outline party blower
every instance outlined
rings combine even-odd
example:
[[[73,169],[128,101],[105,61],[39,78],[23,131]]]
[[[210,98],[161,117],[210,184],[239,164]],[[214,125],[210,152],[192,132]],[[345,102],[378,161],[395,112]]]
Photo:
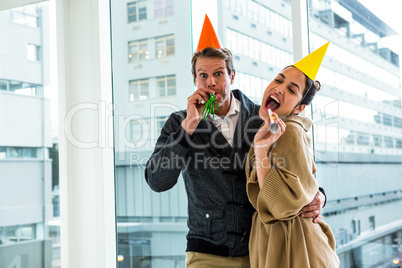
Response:
[[[279,124],[277,122],[276,118],[273,114],[271,110],[272,109],[268,109],[268,113],[270,120],[270,131],[275,134],[279,132],[280,128]]]

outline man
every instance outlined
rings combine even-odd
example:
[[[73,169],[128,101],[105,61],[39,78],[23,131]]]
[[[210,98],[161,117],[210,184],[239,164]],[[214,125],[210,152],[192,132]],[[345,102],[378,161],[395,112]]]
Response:
[[[260,106],[254,103],[238,90],[231,91],[230,88],[234,81],[235,73],[232,53],[224,48],[207,47],[197,49],[192,58],[192,73],[197,90],[187,98],[187,109],[172,114],[166,122],[157,141],[155,150],[146,165],[145,176],[150,187],[157,192],[166,191],[175,185],[181,171],[184,180],[188,199],[188,226],[186,267],[249,267],[248,250],[249,233],[251,226],[251,220],[254,210],[247,197],[246,190],[245,161],[252,141],[262,122],[258,115]],[[318,217],[313,220],[318,222],[321,211],[320,194],[318,193],[314,201],[304,208],[306,217]],[[209,98],[214,93],[219,109],[215,108],[215,116],[209,115],[207,120],[203,120],[202,109]]]

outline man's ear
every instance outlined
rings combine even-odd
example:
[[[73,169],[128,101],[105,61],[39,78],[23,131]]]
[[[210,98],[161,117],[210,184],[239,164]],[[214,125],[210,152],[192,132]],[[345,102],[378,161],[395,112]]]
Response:
[[[305,109],[306,105],[304,104],[299,104],[301,105],[297,105],[294,109],[292,113],[294,114],[298,114],[300,113]]]
[[[236,72],[234,69],[231,75],[231,86],[233,84]]]
[[[193,81],[195,87],[196,85],[196,78],[197,77],[193,76]]]

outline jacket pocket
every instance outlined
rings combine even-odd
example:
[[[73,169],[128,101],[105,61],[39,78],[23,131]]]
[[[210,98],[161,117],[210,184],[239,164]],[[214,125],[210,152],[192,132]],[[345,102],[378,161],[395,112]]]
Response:
[[[208,238],[212,240],[217,240],[222,238],[224,234],[225,228],[225,222],[223,217],[224,213],[224,209],[217,207],[193,206],[190,209],[189,225],[190,231],[193,234]]]

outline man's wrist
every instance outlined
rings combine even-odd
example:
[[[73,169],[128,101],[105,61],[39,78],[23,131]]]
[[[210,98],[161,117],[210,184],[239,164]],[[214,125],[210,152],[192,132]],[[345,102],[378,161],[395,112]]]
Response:
[[[189,135],[192,135],[194,132],[197,126],[197,125],[194,124],[190,124],[193,122],[189,121],[187,118],[182,121],[181,126]],[[194,121],[193,119],[192,121]]]

